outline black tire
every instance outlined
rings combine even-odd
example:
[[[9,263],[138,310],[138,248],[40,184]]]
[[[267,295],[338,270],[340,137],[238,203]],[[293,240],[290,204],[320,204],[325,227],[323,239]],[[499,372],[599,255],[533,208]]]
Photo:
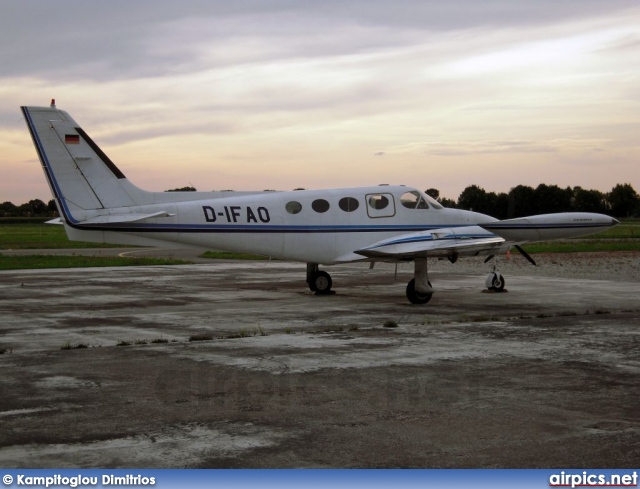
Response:
[[[330,292],[332,285],[332,281],[331,277],[327,272],[323,271],[319,271],[313,274],[309,282],[309,288],[317,294],[327,294]]]
[[[491,287],[488,288],[491,290],[497,292],[501,292],[505,289],[506,282],[504,278],[505,277],[500,274],[493,273],[493,277],[491,283]]]
[[[413,279],[407,284],[406,291],[406,295],[409,301],[414,304],[427,304],[431,299],[434,293],[426,293],[426,294],[415,291],[415,279]],[[431,286],[430,282],[427,283]]]
[[[307,282],[309,288],[312,292],[316,292],[317,290],[314,279],[315,275],[315,274],[311,276]]]

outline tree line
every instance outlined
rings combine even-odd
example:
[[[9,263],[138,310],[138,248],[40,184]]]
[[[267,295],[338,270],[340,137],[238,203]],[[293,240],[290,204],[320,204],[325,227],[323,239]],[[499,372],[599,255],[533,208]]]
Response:
[[[432,188],[425,191],[432,197],[438,200],[446,207],[470,210],[490,215],[499,219],[504,219],[539,214],[562,212],[592,212],[606,214],[615,217],[640,217],[640,197],[629,183],[616,185],[609,193],[575,187],[562,188],[556,185],[541,184],[534,188],[529,186],[519,185],[513,188],[507,193],[488,192],[476,185],[467,186],[456,200],[441,198],[437,189]],[[0,203],[0,217],[58,217],[54,199],[46,203],[38,199],[34,199],[24,204],[17,206],[10,202]],[[168,191],[194,191],[193,186]]]
[[[53,199],[48,201],[46,204],[39,199],[34,199],[21,205],[17,206],[12,203],[7,201],[0,204],[0,217],[42,217],[40,218],[50,217],[54,218],[58,216],[57,208]],[[196,188],[192,186],[188,186],[179,188],[166,190],[165,192],[196,191]]]
[[[4,202],[0,204],[0,217],[57,217],[58,214],[54,199],[46,203],[38,199],[34,199],[21,205],[17,206],[10,202]]]
[[[439,190],[430,188],[427,193],[438,200],[443,206],[480,212],[501,219],[521,217],[532,215],[562,212],[589,212],[606,214],[615,217],[640,217],[640,197],[629,183],[615,185],[610,192],[604,193],[597,190],[588,190],[578,186],[562,188],[556,185],[541,184],[534,188],[529,186],[519,185],[513,188],[507,193],[488,192],[476,185],[471,185],[464,189],[456,201],[446,198],[439,198]]]

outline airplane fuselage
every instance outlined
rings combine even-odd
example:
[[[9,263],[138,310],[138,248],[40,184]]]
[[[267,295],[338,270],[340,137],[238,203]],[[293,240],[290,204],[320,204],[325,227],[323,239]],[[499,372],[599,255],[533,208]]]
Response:
[[[196,200],[113,209],[108,211],[111,216],[129,213],[152,213],[165,210],[172,216],[148,219],[143,223],[122,223],[102,224],[93,230],[88,225],[67,229],[74,234],[83,234],[78,239],[127,244],[132,242],[130,236],[135,236],[135,242],[139,244],[141,239],[155,245],[162,243],[167,247],[187,244],[196,247],[229,250],[266,255],[277,258],[326,264],[365,259],[352,252],[369,244],[399,235],[440,228],[472,227],[475,235],[490,236],[489,232],[474,225],[480,222],[492,222],[494,218],[474,212],[444,208],[417,189],[404,186],[375,186],[369,187],[281,192],[266,192],[234,196],[232,191],[222,198]]]

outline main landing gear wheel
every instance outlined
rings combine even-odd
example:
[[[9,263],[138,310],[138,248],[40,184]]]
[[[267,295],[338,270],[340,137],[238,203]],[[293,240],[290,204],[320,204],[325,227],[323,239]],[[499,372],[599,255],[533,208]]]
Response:
[[[433,293],[422,293],[415,290],[415,279],[413,279],[407,284],[406,291],[406,295],[409,301],[414,304],[425,304],[431,300]],[[429,281],[429,287],[431,284]]]
[[[317,271],[311,275],[308,283],[310,290],[318,294],[327,294],[330,292],[332,285],[332,281],[331,277],[327,272],[323,271]]]
[[[485,283],[488,289],[495,292],[503,292],[506,284],[504,277],[497,270],[496,272],[492,272],[488,275]]]

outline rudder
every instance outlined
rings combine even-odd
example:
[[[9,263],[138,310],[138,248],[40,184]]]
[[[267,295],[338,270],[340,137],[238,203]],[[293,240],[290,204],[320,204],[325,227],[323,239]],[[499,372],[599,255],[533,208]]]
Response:
[[[23,112],[46,177],[61,214],[69,222],[80,220],[97,210],[118,207],[127,207],[142,203],[136,196],[147,193],[131,184],[117,167],[67,113],[57,109],[53,103],[50,107],[22,107]]]

